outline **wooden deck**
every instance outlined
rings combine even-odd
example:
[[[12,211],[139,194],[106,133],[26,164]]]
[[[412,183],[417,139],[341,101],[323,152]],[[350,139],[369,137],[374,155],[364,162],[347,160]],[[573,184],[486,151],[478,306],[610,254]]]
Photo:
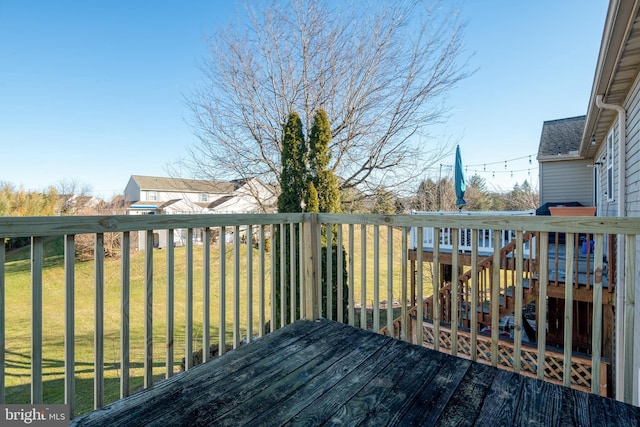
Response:
[[[136,394],[73,420],[71,426],[201,425],[376,425],[593,425],[637,425],[640,419],[640,409],[620,402],[551,384],[448,355],[327,320],[297,322]]]

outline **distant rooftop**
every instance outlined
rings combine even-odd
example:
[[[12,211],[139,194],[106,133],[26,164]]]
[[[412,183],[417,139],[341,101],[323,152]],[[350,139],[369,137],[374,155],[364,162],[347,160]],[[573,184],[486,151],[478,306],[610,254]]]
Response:
[[[212,193],[231,193],[244,184],[244,180],[223,181],[201,180],[178,178],[157,177],[134,175],[130,178],[136,182],[140,188],[145,190],[168,191],[186,191]]]
[[[538,154],[538,159],[553,156],[577,156],[580,145],[585,124],[586,115],[574,117],[547,121],[543,122],[543,125]]]

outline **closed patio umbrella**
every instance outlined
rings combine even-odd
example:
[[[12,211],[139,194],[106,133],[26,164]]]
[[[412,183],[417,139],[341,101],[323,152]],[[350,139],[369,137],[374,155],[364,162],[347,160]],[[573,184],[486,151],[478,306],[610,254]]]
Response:
[[[454,180],[456,199],[456,205],[460,210],[466,205],[466,201],[464,199],[464,195],[466,190],[466,186],[463,166],[460,148],[458,144],[456,150],[456,154],[454,172]]]

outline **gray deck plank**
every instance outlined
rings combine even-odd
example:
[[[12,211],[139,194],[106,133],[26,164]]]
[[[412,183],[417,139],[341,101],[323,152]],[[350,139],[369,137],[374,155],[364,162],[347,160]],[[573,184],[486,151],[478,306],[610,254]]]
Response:
[[[324,393],[290,419],[285,421],[283,425],[310,426],[318,426],[330,421],[337,409],[359,392],[361,388],[390,366],[394,359],[401,356],[406,347],[399,341],[392,340],[381,347],[363,363],[347,374],[330,389]]]
[[[281,349],[302,348],[315,337],[314,331],[330,330],[330,325],[325,322],[293,324],[256,340],[250,345],[241,346],[224,356],[214,359],[215,369],[211,365],[201,364],[185,372],[158,383],[146,390],[134,394],[126,399],[120,400],[83,416],[71,420],[71,425],[105,425],[108,420],[108,425],[117,426],[143,425],[174,410],[176,400],[181,399],[188,389],[189,395],[197,395],[201,389],[207,388],[219,381],[232,381],[234,373],[269,357],[281,358],[284,354]]]
[[[472,363],[461,382],[437,421],[437,426],[473,426],[478,412],[495,378],[498,371],[484,364]]]
[[[245,408],[237,412],[266,410],[269,394],[262,392],[273,384],[310,364],[317,358],[319,363],[322,359],[330,358],[336,352],[340,353],[342,348],[348,348],[353,345],[353,338],[352,329],[344,324],[327,332],[323,331],[310,339],[310,343],[303,348],[298,349],[291,346],[281,353],[281,358],[270,357],[252,365],[242,371],[238,371],[233,381],[217,384],[215,388],[211,387],[199,395],[199,399],[191,399],[179,408],[180,416],[192,420],[198,420],[189,425],[200,425],[219,424],[218,419],[245,403],[249,404],[250,408]]]
[[[520,400],[522,385],[524,377],[513,373],[502,370],[498,370],[488,393],[480,408],[478,416],[476,420],[476,426],[488,425],[496,427],[509,426],[514,425],[515,413],[517,407]]]
[[[424,378],[431,378],[437,371],[441,358],[435,356],[439,353],[422,351],[419,347],[406,344],[397,358],[385,369],[378,375],[362,387],[356,394],[337,410],[325,425],[343,425],[345,420],[349,420],[350,425],[360,425],[367,424],[379,426],[384,425],[389,425],[389,419],[394,416],[399,408],[390,408],[390,403],[408,400],[409,396],[415,393],[420,387]]]
[[[558,426],[568,427],[571,426],[582,426],[587,427],[592,426],[589,410],[588,395],[585,393],[577,393],[573,390],[568,388],[563,388],[563,396],[561,412],[558,422]]]
[[[416,351],[415,356],[420,358],[414,365],[403,368],[397,372],[398,380],[388,392],[386,395],[381,395],[376,407],[361,415],[362,419],[358,425],[365,426],[371,426],[392,425],[408,411],[415,396],[422,388],[424,384],[432,379],[440,368],[441,363],[446,356],[445,354],[428,350],[430,351]],[[358,420],[357,417],[352,424],[357,425]]]
[[[543,425],[553,426],[558,425],[560,417],[562,404],[563,394],[562,388],[554,384],[529,377],[525,377],[523,381],[521,397],[516,412],[515,424],[524,426]]]
[[[382,346],[389,344],[391,340],[387,339],[382,341],[364,340],[350,328],[345,327],[350,332],[349,339],[342,343],[336,343],[326,350],[319,353],[316,357],[260,391],[253,400],[247,400],[235,410],[224,414],[215,420],[215,425],[272,425],[279,420],[291,418],[301,410],[313,402],[325,391],[329,389],[346,374],[348,369],[355,369]]]
[[[434,425],[446,406],[451,397],[464,377],[471,363],[470,361],[451,357],[446,357],[436,374],[430,381],[426,382],[411,404],[410,410],[398,421],[398,425]]]
[[[630,413],[622,402],[607,398],[603,398],[589,393],[588,397],[589,405],[589,409],[593,426],[601,426],[605,427],[612,426],[618,426],[622,425],[627,426],[638,425],[638,419],[634,420],[630,417]]]
[[[453,426],[488,425],[493,427],[519,425],[572,426],[638,425],[640,409],[609,399],[563,387],[454,357],[352,327],[322,319],[314,322],[300,321],[217,358],[99,410],[72,420],[71,425],[148,426],[250,425],[261,426],[284,425],[424,425]]]

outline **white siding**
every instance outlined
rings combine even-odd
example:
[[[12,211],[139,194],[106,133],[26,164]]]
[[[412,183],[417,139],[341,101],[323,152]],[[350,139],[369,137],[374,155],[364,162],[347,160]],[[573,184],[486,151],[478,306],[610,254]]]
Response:
[[[593,168],[588,166],[593,164],[592,160],[584,160],[568,160],[540,162],[540,197],[541,205],[550,202],[579,202],[586,206],[592,206],[594,197],[593,186]]]

